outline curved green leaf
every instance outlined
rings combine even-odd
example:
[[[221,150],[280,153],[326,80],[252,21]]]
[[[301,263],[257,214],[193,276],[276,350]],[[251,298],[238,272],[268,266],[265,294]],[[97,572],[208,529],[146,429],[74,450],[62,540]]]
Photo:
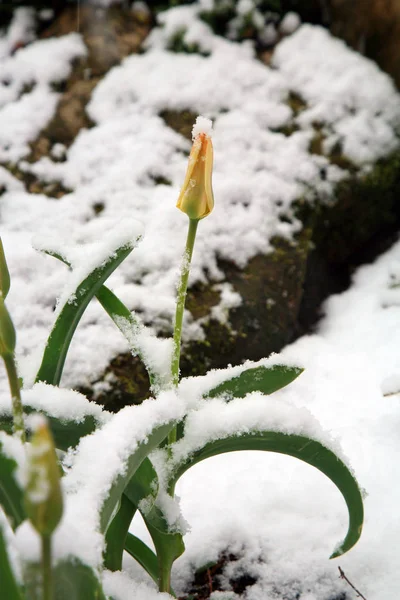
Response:
[[[157,582],[161,591],[168,591],[172,593],[170,587],[170,573],[173,562],[183,553],[184,547],[182,535],[178,533],[171,533],[167,523],[159,509],[153,504],[158,491],[158,480],[156,472],[150,460],[147,457],[141,464],[134,476],[129,482],[124,492],[135,507],[138,507],[142,499],[146,498],[146,511],[142,510],[140,512],[152,538],[157,554],[157,572],[149,571],[145,564],[142,565]],[[142,560],[147,560],[148,556],[146,552]],[[154,560],[148,566],[150,568],[154,567]],[[126,545],[125,550],[130,551]]]
[[[139,356],[146,368],[148,373],[151,387],[160,385],[159,378],[155,372],[147,365],[143,355],[135,343],[135,334],[144,327],[141,322],[109,288],[104,285],[102,285],[96,294],[97,299],[120,331],[126,339],[133,354]],[[59,260],[70,267],[69,261],[58,253],[46,249],[45,253]]]
[[[91,415],[85,416],[82,421],[77,422],[73,420],[59,419],[52,416],[41,410],[38,410],[28,405],[24,405],[24,413],[29,414],[33,412],[43,414],[49,419],[50,426],[55,442],[56,448],[66,451],[70,448],[76,446],[79,442],[81,438],[92,433],[97,428],[98,424],[95,418]],[[12,435],[13,429],[13,419],[11,414],[2,414],[0,417],[0,429]]]
[[[132,504],[138,507],[142,499],[146,498],[147,503],[152,502],[153,505],[157,496],[159,484],[157,474],[149,458],[145,458],[136,471],[134,475],[130,480],[125,488],[124,493],[129,499]],[[149,510],[152,506],[148,506]]]
[[[3,509],[10,521],[13,529],[16,529],[26,518],[23,501],[23,492],[17,484],[15,477],[15,473],[17,468],[17,463],[3,452],[1,442],[0,444],[0,503]]]
[[[113,571],[121,569],[126,537],[132,520],[141,500],[146,498],[149,503],[151,498],[155,499],[158,489],[158,480],[157,475],[150,460],[145,458],[128,483],[121,498],[119,509],[108,527],[105,538],[106,543],[105,558],[105,567]]]
[[[169,489],[172,495],[177,481],[190,467],[207,458],[228,452],[243,450],[261,450],[275,452],[295,457],[316,468],[326,475],[336,486],[342,494],[347,505],[349,516],[349,523],[347,535],[339,547],[330,557],[333,558],[342,555],[354,546],[360,537],[363,524],[363,505],[362,496],[356,480],[348,468],[334,453],[319,442],[302,436],[273,431],[262,431],[258,432],[228,437],[210,442],[192,454],[185,460],[175,466],[170,481]]]
[[[54,598],[58,600],[107,600],[102,587],[93,569],[83,563],[77,559],[71,558],[71,559],[58,563],[55,567],[53,571]]]
[[[284,366],[286,365],[275,365],[270,367],[264,366],[260,366],[243,371],[239,376],[228,379],[209,391],[202,395],[213,398],[223,394],[233,397],[237,397],[244,398],[248,393],[258,391],[268,395],[288,385],[294,380],[303,372],[303,368]]]
[[[143,354],[135,343],[135,335],[145,327],[141,322],[110,289],[103,285],[96,294],[97,299],[123,335],[126,339],[133,354],[138,356],[145,366],[148,373],[151,387],[160,387],[160,379],[156,372],[151,369],[147,363]]]
[[[125,550],[141,565],[158,585],[159,566],[157,557],[151,549],[141,540],[129,532],[128,531],[125,543]]]
[[[42,381],[54,385],[59,384],[69,346],[76,328],[84,312],[90,301],[96,294],[104,282],[129,254],[133,249],[133,244],[125,244],[114,251],[106,261],[95,268],[80,284],[75,291],[75,302],[66,302],[62,308],[50,334],[44,352],[41,365],[36,376],[36,382]]]
[[[127,459],[123,466],[124,468],[123,474],[119,473],[116,477],[112,485],[102,506],[100,514],[100,527],[103,532],[107,531],[116,509],[124,492],[132,478],[142,463],[147,457],[149,453],[159,446],[162,441],[168,434],[172,428],[174,424],[168,423],[154,429],[148,436],[147,441],[138,445],[135,450]]]
[[[2,598],[9,600],[22,600],[23,597],[20,589],[17,583],[9,558],[7,550],[7,546],[4,534],[0,523],[0,572],[1,592]]]
[[[125,494],[123,494],[121,500],[119,508],[116,514],[112,520],[107,530],[105,538],[104,565],[106,569],[113,571],[118,571],[122,569],[122,565],[123,553],[129,528],[136,511],[136,506],[132,504]]]

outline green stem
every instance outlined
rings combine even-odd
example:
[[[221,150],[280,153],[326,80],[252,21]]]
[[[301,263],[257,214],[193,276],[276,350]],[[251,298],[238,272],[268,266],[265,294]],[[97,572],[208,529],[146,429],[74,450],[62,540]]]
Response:
[[[51,559],[51,535],[41,535],[42,547],[42,560],[41,564],[42,568],[42,596],[43,600],[52,600],[52,582]]]
[[[3,357],[7,372],[12,399],[12,407],[13,415],[14,431],[20,438],[22,442],[26,441],[22,402],[21,398],[19,381],[15,362],[14,355],[6,352]]]
[[[182,261],[180,282],[178,289],[173,341],[174,342],[171,369],[172,385],[177,386],[179,382],[179,372],[181,345],[182,326],[190,269],[191,262],[198,224],[198,220],[190,219],[185,250]],[[176,442],[176,427],[169,433],[168,440],[169,444]]]

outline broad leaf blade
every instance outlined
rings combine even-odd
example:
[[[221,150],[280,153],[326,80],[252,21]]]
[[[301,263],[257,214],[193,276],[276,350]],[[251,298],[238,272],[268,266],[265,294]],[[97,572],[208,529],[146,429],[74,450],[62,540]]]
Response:
[[[48,338],[40,368],[36,376],[36,382],[41,381],[55,385],[59,384],[69,346],[76,328],[84,312],[90,301],[96,294],[104,282],[129,254],[133,248],[133,244],[125,244],[120,247],[104,262],[95,268],[79,285],[75,291],[75,302],[66,302],[59,315]]]
[[[1,597],[8,600],[22,600],[23,597],[20,589],[18,585],[12,568],[7,549],[6,539],[0,522],[0,571],[1,593]]]
[[[273,431],[262,431],[258,432],[228,437],[210,442],[175,467],[170,482],[170,491],[172,492],[177,481],[190,467],[207,458],[228,452],[243,450],[261,450],[279,453],[295,457],[316,468],[326,475],[336,486],[344,497],[349,512],[349,523],[347,535],[337,550],[332,554],[331,558],[337,557],[351,549],[356,543],[360,537],[363,524],[363,505],[362,496],[356,480],[346,465],[330,450],[317,441],[302,436]]]
[[[26,518],[23,502],[23,493],[16,481],[15,476],[17,468],[17,462],[5,454],[0,443],[0,503],[3,509],[10,521],[13,529],[16,529]]]
[[[248,393],[257,391],[262,393],[268,395],[288,385],[302,373],[303,369],[296,367],[291,367],[283,365],[276,365],[271,367],[261,366],[245,370],[238,376],[223,382],[219,385],[204,394],[204,396],[213,398],[224,394],[231,397],[236,397],[244,398]]]

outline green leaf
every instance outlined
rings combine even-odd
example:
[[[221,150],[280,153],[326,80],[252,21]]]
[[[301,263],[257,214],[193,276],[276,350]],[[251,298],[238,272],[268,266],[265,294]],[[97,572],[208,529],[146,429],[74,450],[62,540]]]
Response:
[[[136,471],[128,483],[121,498],[120,506],[117,513],[108,527],[105,538],[106,542],[105,559],[105,567],[113,571],[122,569],[122,560],[126,537],[132,520],[141,500],[145,497],[148,502],[154,501],[158,491],[158,480],[157,475],[151,462],[148,458],[145,458]]]
[[[133,354],[139,356],[146,368],[148,373],[151,387],[156,386],[160,386],[160,377],[147,365],[144,357],[140,350],[135,343],[135,336],[139,330],[145,328],[141,322],[110,289],[103,284],[96,294],[98,300],[117,327],[126,339]],[[71,266],[68,260],[57,252],[46,250],[46,254],[56,258],[68,266]]]
[[[140,330],[144,328],[140,321],[123,303],[110,289],[103,285],[96,294],[98,300],[118,328],[127,340],[130,348],[133,354],[138,356],[146,367],[149,377],[151,387],[160,385],[159,377],[148,365],[142,353],[135,343],[135,336]]]
[[[59,419],[52,416],[42,410],[38,410],[28,405],[24,405],[24,413],[29,414],[33,412],[43,414],[49,419],[51,429],[55,442],[56,448],[66,451],[71,447],[75,447],[79,442],[81,438],[92,433],[98,426],[97,420],[91,415],[85,416],[82,421],[78,421],[63,419]],[[0,417],[0,430],[4,431],[11,434],[13,430],[13,420],[11,414],[2,414]]]
[[[40,368],[36,376],[36,382],[41,381],[55,385],[59,385],[69,346],[76,328],[84,312],[90,301],[97,293],[104,282],[129,254],[133,248],[133,244],[125,244],[117,249],[104,261],[91,272],[79,285],[75,291],[75,302],[66,302],[62,308],[47,341]]]
[[[123,474],[118,474],[113,483],[102,506],[100,516],[100,527],[103,532],[107,531],[113,516],[122,496],[130,481],[150,452],[157,448],[172,428],[174,424],[168,423],[154,429],[147,437],[147,441],[142,443],[137,446],[134,452],[128,457],[123,465]]]
[[[1,524],[0,525],[0,571],[1,593],[1,597],[8,600],[23,600],[23,595],[17,583],[10,561],[8,554],[6,541]]]
[[[15,477],[17,466],[16,461],[5,454],[0,442],[0,503],[3,509],[10,521],[13,529],[16,529],[26,518],[23,501],[23,492],[17,484]]]
[[[268,395],[288,385],[302,373],[303,369],[296,367],[292,367],[281,365],[276,365],[271,367],[261,366],[245,370],[238,376],[223,382],[209,391],[204,393],[204,397],[209,397],[213,398],[225,394],[232,397],[237,397],[244,398],[248,393],[258,391],[266,395]]]
[[[136,506],[132,504],[125,494],[123,494],[121,500],[119,508],[116,514],[112,520],[106,532],[105,539],[104,565],[106,569],[113,571],[118,571],[122,569],[123,552],[125,547],[128,531],[136,510]]]
[[[107,600],[96,574],[92,568],[85,564],[75,557],[70,557],[68,559],[58,562],[52,571],[52,579],[53,589],[52,598],[55,600]],[[29,563],[25,566],[24,573],[26,600],[42,600],[42,593],[41,589],[42,573],[41,565],[38,563]]]
[[[134,475],[130,480],[125,488],[124,493],[135,506],[139,508],[139,504],[145,497],[148,503],[149,501],[153,504],[158,492],[158,487],[159,487],[157,474],[151,462],[148,458],[145,458],[136,471]]]
[[[148,572],[151,577],[157,582],[161,591],[167,591],[171,593],[170,586],[170,573],[173,562],[183,553],[184,547],[182,535],[178,533],[171,533],[167,523],[160,510],[153,504],[158,491],[158,480],[156,472],[150,460],[146,458],[135,473],[134,477],[129,481],[124,493],[135,507],[138,507],[142,499],[146,499],[146,511],[142,510],[140,511],[151,536],[157,553],[157,573],[154,572],[154,561],[147,565],[147,559],[150,555],[144,551],[144,555],[141,563]],[[128,552],[130,550],[125,544],[125,548]]]
[[[132,534],[128,532],[125,543],[125,550],[141,565],[158,585],[158,577],[159,571],[158,558],[148,546],[138,538]]]
[[[243,434],[213,441],[196,451],[174,468],[169,487],[171,495],[177,481],[190,467],[207,458],[228,452],[243,450],[262,450],[275,452],[295,457],[316,468],[326,475],[336,486],[342,494],[347,505],[349,516],[349,523],[347,535],[337,550],[332,554],[331,558],[337,557],[346,552],[354,546],[360,537],[363,523],[363,505],[362,496],[356,480],[346,465],[330,450],[317,441],[302,436],[273,431],[261,431],[253,433]]]
[[[53,597],[58,600],[106,600],[102,587],[93,569],[76,559],[72,559],[58,563],[53,571],[54,592]]]
[[[172,533],[169,529],[168,524],[161,511],[157,506],[153,506],[149,513],[141,513],[155,546],[158,559],[159,570],[157,579],[160,592],[166,592],[171,593],[170,581],[171,577],[171,569],[174,562],[178,557],[182,555],[185,549],[182,535],[179,533]]]

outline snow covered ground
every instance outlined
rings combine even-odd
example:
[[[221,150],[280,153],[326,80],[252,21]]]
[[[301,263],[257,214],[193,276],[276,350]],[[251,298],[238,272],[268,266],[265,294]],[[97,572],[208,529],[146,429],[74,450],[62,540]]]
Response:
[[[171,323],[178,270],[186,231],[186,217],[174,208],[186,167],[189,143],[165,125],[160,111],[190,109],[214,120],[215,172],[214,176],[215,212],[199,225],[191,281],[210,279],[230,290],[217,266],[217,256],[235,260],[240,267],[257,254],[269,251],[273,235],[291,236],[301,225],[279,221],[298,197],[328,201],[335,183],[347,175],[324,156],[310,155],[307,148],[314,134],[313,124],[324,122],[326,154],[338,142],[357,168],[364,169],[399,146],[400,98],[388,76],[320,28],[304,25],[277,46],[272,69],[256,61],[250,43],[236,44],[215,36],[197,17],[198,6],[169,10],[162,18],[164,26],[153,31],[144,54],[132,56],[110,71],[94,91],[87,111],[96,126],[81,132],[66,153],[65,163],[47,157],[32,165],[25,162],[30,144],[53,115],[58,97],[51,84],[68,76],[71,60],[86,53],[79,33],[56,39],[31,41],[29,14],[21,12],[9,32],[0,39],[0,159],[49,181],[58,180],[73,191],[58,200],[28,193],[21,182],[0,165],[0,186],[6,189],[0,200],[1,233],[13,281],[7,303],[18,331],[18,359],[26,381],[40,358],[44,341],[54,318],[54,302],[62,293],[67,274],[64,267],[31,247],[69,248],[88,257],[98,243],[122,223],[135,218],[144,225],[144,241],[108,282],[115,293],[157,330]],[[334,486],[319,473],[292,458],[260,453],[227,455],[201,463],[183,477],[178,488],[183,514],[192,527],[185,540],[187,552],[176,564],[173,584],[178,592],[186,587],[193,570],[228,549],[240,558],[235,567],[257,577],[257,583],[246,592],[248,600],[289,599],[328,600],[335,591],[347,590],[349,599],[356,596],[338,577],[338,563],[368,600],[397,600],[400,584],[398,547],[400,486],[398,482],[400,407],[400,286],[400,247],[399,243],[373,265],[360,268],[350,290],[327,301],[326,315],[316,334],[302,338],[282,352],[282,358],[306,367],[300,378],[277,395],[300,407],[306,406],[339,443],[367,493],[365,532],[351,553],[329,563],[328,557],[346,530],[345,504]],[[127,349],[123,338],[94,303],[83,320],[72,345],[63,382],[64,386],[88,385],[100,375],[112,357]],[[207,54],[175,54],[166,50],[168,38],[184,24],[188,25],[187,38]],[[132,596],[132,583],[117,573],[108,577],[108,589],[122,600]],[[287,102],[290,91],[306,100],[308,108],[295,115]],[[202,327],[188,315],[185,337],[202,337]],[[11,55],[16,31],[32,42]],[[9,396],[3,374],[0,387],[2,402]],[[298,130],[287,138],[280,129],[295,124]],[[139,587],[135,597],[142,600],[154,594]],[[154,178],[161,175],[173,185],[155,185]],[[105,209],[97,216],[93,205],[103,203]]]

